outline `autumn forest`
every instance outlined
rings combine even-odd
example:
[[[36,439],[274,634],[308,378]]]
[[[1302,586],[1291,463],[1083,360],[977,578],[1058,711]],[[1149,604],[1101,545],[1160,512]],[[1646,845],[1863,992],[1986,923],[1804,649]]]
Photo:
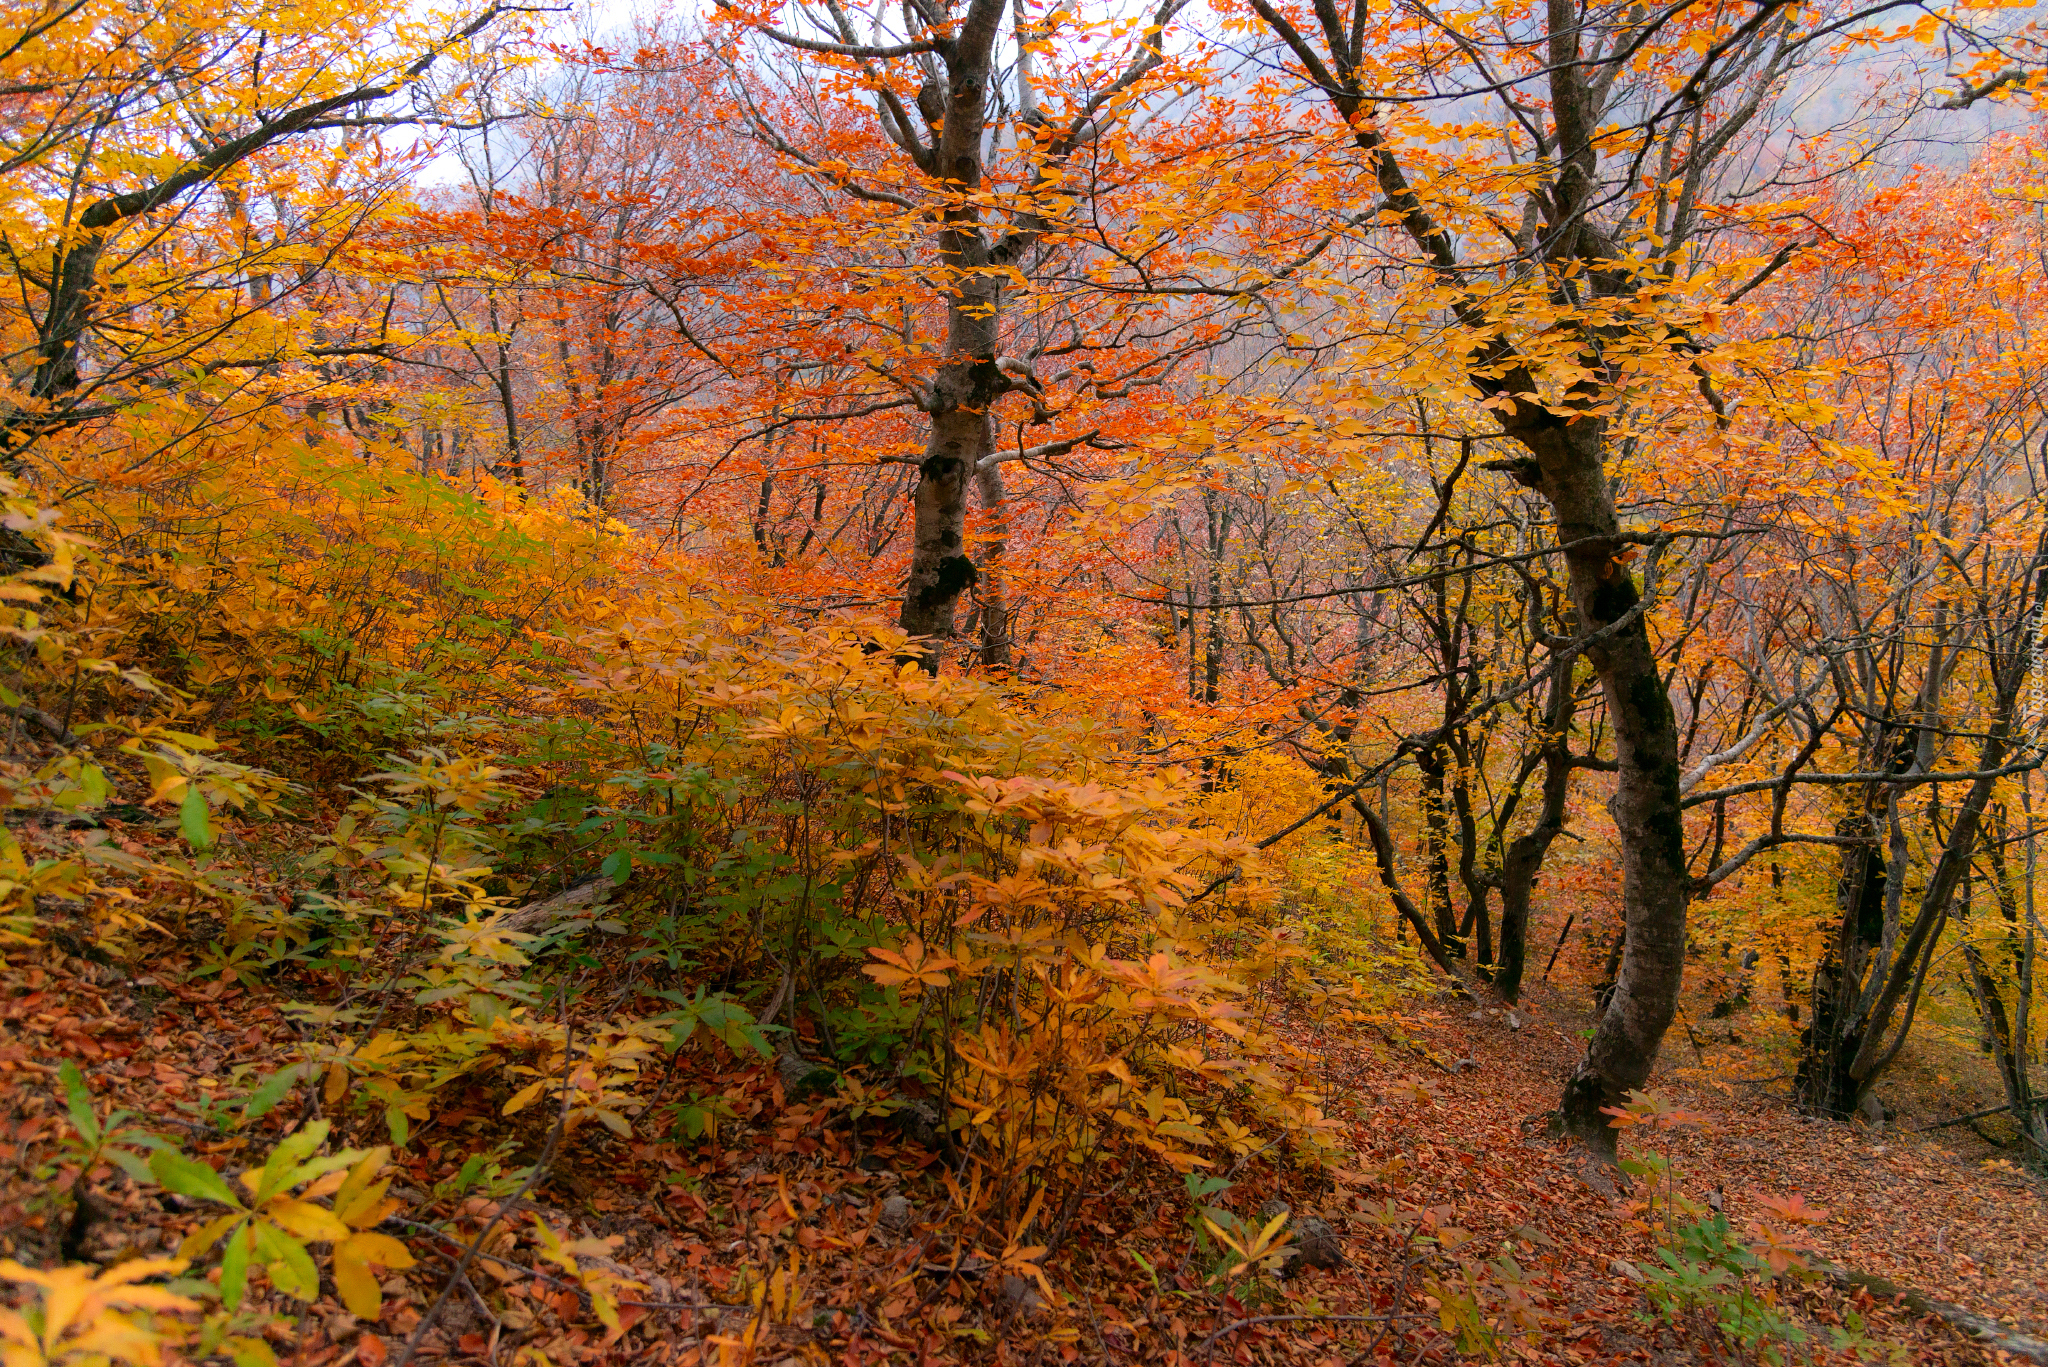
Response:
[[[5,0],[0,27],[0,725],[0,1364],[797,1365],[2048,1362],[2048,868],[2048,332],[2048,25],[2035,5],[1842,0],[710,0],[695,5],[173,0]]]

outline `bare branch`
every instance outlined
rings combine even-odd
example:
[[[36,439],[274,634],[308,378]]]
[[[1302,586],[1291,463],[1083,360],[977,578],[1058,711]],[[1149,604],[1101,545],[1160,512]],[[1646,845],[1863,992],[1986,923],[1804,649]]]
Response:
[[[1945,110],[1963,110],[2009,86],[2024,82],[2028,78],[2025,70],[2019,67],[2011,67],[2000,72],[1979,86],[1965,86],[1960,93],[1941,103],[1938,107]]]

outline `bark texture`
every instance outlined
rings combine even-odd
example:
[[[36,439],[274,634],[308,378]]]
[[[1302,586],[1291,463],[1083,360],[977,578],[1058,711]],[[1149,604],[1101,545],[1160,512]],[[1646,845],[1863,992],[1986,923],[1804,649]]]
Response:
[[[1561,1127],[1610,1152],[1615,1137],[1601,1109],[1620,1104],[1650,1077],[1663,1035],[1674,1017],[1684,970],[1688,882],[1684,849],[1677,722],[1649,636],[1638,587],[1621,556],[1625,551],[1604,464],[1604,422],[1592,416],[1565,420],[1543,411],[1525,425],[1510,418],[1507,429],[1532,452],[1540,472],[1540,488],[1554,511],[1580,636],[1595,638],[1585,651],[1601,683],[1615,745],[1616,781],[1609,809],[1620,836],[1625,934],[1621,965],[1585,1057],[1568,1082],[1559,1114]]]

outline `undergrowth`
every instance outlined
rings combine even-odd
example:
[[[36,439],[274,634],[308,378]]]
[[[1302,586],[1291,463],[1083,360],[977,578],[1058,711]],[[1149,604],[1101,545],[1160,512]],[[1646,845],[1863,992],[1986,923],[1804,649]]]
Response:
[[[1054,1298],[1053,1265],[1088,1192],[1158,1168],[1185,1186],[1190,1267],[1164,1287],[1245,1324],[1279,1303],[1276,1280],[1319,1237],[1286,1214],[1233,1213],[1225,1197],[1246,1170],[1318,1172],[1345,1161],[1326,1065],[1275,1029],[1282,1016],[1386,1025],[1423,980],[1419,961],[1360,913],[1325,846],[1262,860],[1239,835],[1246,793],[1144,761],[1142,727],[1051,712],[1027,690],[923,669],[896,629],[853,616],[790,624],[764,604],[628,558],[620,533],[567,504],[537,506],[391,470],[340,469],[310,450],[267,467],[284,519],[167,520],[146,506],[101,506],[92,548],[8,484],[7,514],[44,552],[7,580],[12,725],[40,730],[48,757],[7,770],[9,828],[76,830],[66,850],[38,855],[0,829],[0,932],[11,960],[60,949],[135,967],[178,950],[190,983],[232,984],[279,1000],[299,1042],[277,1068],[231,1070],[172,1126],[98,1107],[91,1078],[68,1066],[60,1079],[71,1138],[48,1172],[68,1261],[50,1271],[0,1264],[33,1298],[0,1320],[9,1365],[223,1356],[271,1363],[276,1329],[329,1288],[357,1317],[382,1314],[379,1276],[415,1262],[404,1235],[429,1208],[492,1211],[461,1257],[481,1257],[515,1223],[611,1339],[647,1304],[600,1240],[570,1239],[519,1205],[564,1152],[603,1138],[709,1148],[763,1102],[736,1078],[772,1066],[780,1096],[860,1147],[888,1135],[928,1151],[947,1194],[946,1222],[986,1275]],[[1388,1199],[1372,1211],[1449,1342],[1491,1356],[1546,1325],[1545,1297],[1513,1248],[1481,1249],[1433,1209]],[[1768,1352],[1797,1341],[1768,1289],[1788,1269],[1711,1225],[1676,1225],[1667,1199],[1647,1290],[1659,1314],[1712,1313],[1729,1339]],[[176,1253],[97,1270],[78,1262],[100,1183],[152,1186],[191,1215]],[[744,1353],[803,1304],[795,1251],[787,1268],[743,1272]],[[442,1171],[410,1204],[393,1192],[394,1158],[433,1130]]]

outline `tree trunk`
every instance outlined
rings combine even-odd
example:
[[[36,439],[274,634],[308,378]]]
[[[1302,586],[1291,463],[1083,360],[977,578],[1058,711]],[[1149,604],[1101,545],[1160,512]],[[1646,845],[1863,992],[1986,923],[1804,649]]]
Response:
[[[1619,556],[1625,551],[1605,469],[1605,423],[1595,416],[1566,419],[1519,401],[1504,426],[1533,453],[1540,473],[1540,489],[1554,510],[1580,636],[1600,637],[1585,650],[1602,687],[1615,744],[1618,777],[1609,809],[1618,829],[1623,871],[1624,948],[1615,984],[1584,1058],[1566,1085],[1559,1115],[1560,1126],[1609,1154],[1616,1143],[1602,1108],[1620,1105],[1649,1079],[1664,1032],[1675,1015],[1684,969],[1688,883],[1684,849],[1676,719],[1652,647],[1635,580]]]
[[[1978,948],[1966,940],[1962,947],[1969,974],[1969,982],[2006,1096],[2009,1113],[2019,1125],[2023,1139],[2041,1156],[2048,1156],[2048,1118],[2037,1104],[2025,1064],[2025,1042],[2017,1036],[2001,990]]]
[[[1457,976],[1452,955],[1437,938],[1430,923],[1403,890],[1397,872],[1391,835],[1383,818],[1362,797],[1354,795],[1350,804],[1361,819],[1374,850],[1378,872],[1400,919],[1398,924],[1412,927],[1424,949],[1441,970],[1455,981]]]
[[[1878,833],[1887,825],[1880,809],[1859,820],[1845,821],[1838,832],[1845,835],[1859,831],[1870,836],[1870,843],[1844,849],[1837,881],[1836,904],[1839,915],[1836,933],[1814,970],[1808,1022],[1801,1035],[1802,1055],[1796,1072],[1794,1092],[1803,1110],[1844,1119],[1853,1114],[1858,1100],[1848,1067],[1862,1039],[1850,1031],[1849,1018],[1872,957],[1883,940],[1887,918],[1886,905],[1894,881]]]
[[[1445,766],[1440,749],[1432,748],[1417,758],[1420,773],[1426,850],[1426,885],[1437,940],[1452,957],[1465,958],[1466,949],[1450,894],[1448,849],[1449,841],[1445,788]]]
[[[1462,725],[1453,731],[1451,751],[1455,769],[1449,792],[1452,810],[1457,817],[1459,849],[1458,869],[1460,885],[1467,899],[1467,910],[1460,932],[1474,937],[1475,961],[1481,976],[1491,981],[1495,956],[1489,901],[1491,887],[1478,868],[1480,841],[1472,802],[1469,776],[1473,771],[1470,736]]]
[[[1994,830],[1987,835],[1983,846],[1992,866],[1993,887],[2004,929],[2004,937],[2014,990],[2013,1008],[2008,1012],[2000,985],[1977,947],[1966,940],[1964,947],[1975,995],[1992,1044],[2011,1115],[2038,1158],[2048,1158],[2048,1106],[2034,1090],[2031,1073],[2031,1010],[2038,944],[2032,907],[2034,863],[2031,848],[2036,836],[2027,835],[2030,851],[2024,886],[2030,906],[2023,917],[2004,852],[2008,826],[2001,808]]]
[[[39,361],[29,389],[33,398],[48,403],[76,389],[80,382],[78,358],[97,283],[97,273],[104,249],[104,234],[93,231],[61,254],[38,348]]]
[[[982,558],[977,570],[976,598],[980,613],[980,664],[986,670],[1007,671],[1014,664],[1011,614],[1006,595],[1002,563],[1006,549],[1005,494],[999,466],[987,462],[978,468],[976,480],[979,502],[991,521],[991,529],[982,542]]]
[[[1845,904],[1856,912],[1853,926],[1846,910],[1835,948],[1816,975],[1814,1011],[1795,1089],[1808,1109],[1837,1116],[1850,1115],[1905,1043],[1940,935],[1976,848],[1983,815],[1997,784],[1994,775],[2004,763],[2018,681],[2002,679],[1991,723],[1978,748],[1976,778],[1958,808],[1910,925],[1902,924],[1899,883],[1908,849],[1896,818],[1896,796],[1889,800],[1893,836],[1876,951],[1869,951],[1865,923],[1871,909],[1867,893]]]
[[[928,642],[927,667],[937,669],[937,653],[954,637],[956,608],[961,594],[976,583],[979,571],[964,547],[969,490],[977,475],[977,466],[990,450],[992,434],[987,396],[980,407],[961,402],[932,415],[932,426],[913,502],[913,550],[900,618],[903,630]],[[951,367],[960,371],[978,367]]]
[[[1574,704],[1571,661],[1564,661],[1553,668],[1542,755],[1544,767],[1542,802],[1535,827],[1511,841],[1502,859],[1500,883],[1502,898],[1500,934],[1500,966],[1493,983],[1504,1002],[1516,1003],[1525,969],[1528,914],[1536,877],[1556,836],[1563,831],[1571,772],[1568,729]]]
[[[513,383],[511,347],[502,327],[495,292],[486,292],[487,323],[493,335],[496,360],[491,376],[492,386],[499,401],[504,437],[503,457],[491,467],[493,476],[509,475],[515,487],[525,489],[525,464],[519,428],[517,406]]]
[[[913,500],[913,546],[899,622],[904,630],[923,643],[923,665],[934,673],[955,632],[955,612],[962,593],[975,584],[979,573],[965,546],[967,500],[984,461],[994,452],[994,405],[1009,387],[998,365],[999,326],[1004,302],[1003,281],[988,271],[994,257],[974,198],[981,185],[985,106],[1000,5],[976,0],[944,55],[944,82],[935,73],[918,102],[936,136],[932,146],[917,153],[922,170],[946,182],[948,202],[937,237],[945,288],[947,331],[943,358],[923,400],[932,423]]]

